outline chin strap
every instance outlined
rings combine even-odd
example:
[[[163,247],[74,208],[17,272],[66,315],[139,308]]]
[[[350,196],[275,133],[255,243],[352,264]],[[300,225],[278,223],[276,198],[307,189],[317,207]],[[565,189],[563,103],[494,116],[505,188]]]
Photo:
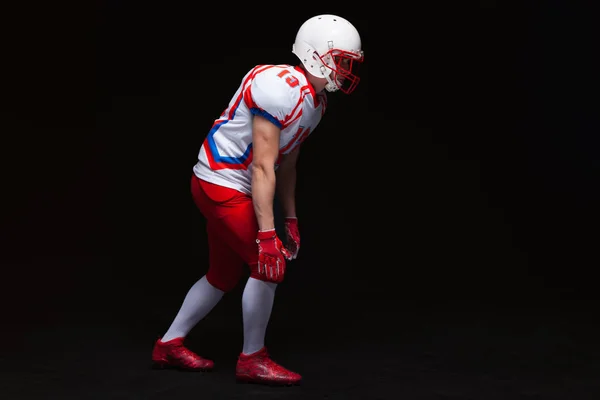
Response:
[[[325,89],[329,92],[334,92],[339,90],[340,89],[339,85],[335,81],[330,78],[330,74],[326,73],[331,70],[324,65],[322,63],[320,67],[321,72],[324,76],[328,83],[326,84]],[[323,62],[319,60],[321,63]]]
[[[329,92],[335,92],[339,90],[339,86],[334,83],[331,81],[326,84],[325,89]],[[328,80],[329,81],[331,79],[327,78]]]

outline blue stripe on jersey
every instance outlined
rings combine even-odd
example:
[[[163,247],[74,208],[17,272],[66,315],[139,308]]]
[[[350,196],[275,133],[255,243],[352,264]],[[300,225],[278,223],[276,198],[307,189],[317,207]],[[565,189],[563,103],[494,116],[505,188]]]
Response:
[[[207,140],[212,154],[216,162],[231,164],[244,164],[248,158],[252,147],[252,144],[249,145],[243,155],[239,157],[225,157],[220,155],[216,144],[214,140],[214,135],[222,125],[226,124],[230,120],[224,120],[214,125],[207,135]]]
[[[266,111],[256,107],[250,108],[250,112],[254,115],[259,115],[265,118],[281,129],[282,127],[282,123]]]

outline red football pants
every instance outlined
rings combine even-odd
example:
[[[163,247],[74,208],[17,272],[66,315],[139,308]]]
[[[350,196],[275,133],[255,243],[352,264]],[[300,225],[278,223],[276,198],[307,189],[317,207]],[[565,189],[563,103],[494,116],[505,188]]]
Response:
[[[193,175],[191,183],[191,192],[196,205],[207,221],[207,230],[209,249],[209,267],[206,277],[209,283],[215,287],[225,292],[231,291],[237,284],[242,276],[246,265],[250,268],[250,275],[255,278],[262,279],[257,273],[258,255],[258,245],[256,241],[258,226],[251,197],[236,190],[213,184],[202,180]]]

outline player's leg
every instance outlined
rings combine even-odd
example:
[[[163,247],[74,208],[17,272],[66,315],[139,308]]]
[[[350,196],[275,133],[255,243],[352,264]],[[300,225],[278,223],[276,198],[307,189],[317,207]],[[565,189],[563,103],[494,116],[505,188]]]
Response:
[[[242,307],[243,327],[244,331],[242,352],[247,355],[252,354],[262,349],[265,345],[265,338],[267,328],[274,302],[277,284],[271,282],[267,282],[250,277],[245,286],[242,297]]]
[[[242,309],[244,334],[243,349],[239,356],[236,368],[237,381],[275,385],[273,384],[286,385],[298,384],[301,380],[301,375],[286,369],[272,360],[269,355],[265,343],[265,336],[274,301],[277,284],[261,280],[251,276],[248,280],[244,289],[242,299]]]
[[[207,226],[209,249],[209,269],[206,275],[196,282],[189,290],[178,313],[162,339],[164,342],[177,338],[185,338],[191,330],[200,321],[205,318],[221,299],[225,293],[231,291],[240,278],[243,272],[244,262],[219,236],[212,221],[208,221]]]
[[[214,307],[221,299],[225,292],[214,285],[208,280],[206,275],[200,279],[189,289],[177,314],[167,331],[162,338],[164,342],[177,338],[185,338],[188,334]]]
[[[200,356],[184,346],[184,340],[192,328],[212,310],[222,297],[224,292],[211,285],[204,276],[190,288],[175,318],[166,333],[155,342],[152,357],[154,366],[162,368],[174,368],[190,370],[207,371],[213,369],[214,365],[213,361]]]
[[[219,230],[222,225],[217,222],[223,203],[213,201],[207,193],[203,191],[194,178],[192,184],[192,191],[193,197],[198,207],[207,218],[207,232],[209,247],[209,268],[208,273],[194,284],[188,292],[173,322],[163,337],[156,342],[153,353],[154,364],[163,367],[173,367],[197,370],[205,370],[212,369],[213,365],[212,361],[206,360],[184,347],[183,342],[185,338],[194,326],[208,314],[220,300],[226,292],[230,291],[240,279],[243,272],[244,262],[239,255],[232,250],[221,237]],[[219,191],[218,187],[213,189]]]
[[[187,293],[179,310],[167,331],[161,338],[164,343],[177,338],[185,338],[192,329],[210,312],[223,296],[224,292],[210,284],[206,276],[204,276],[192,286]]]
[[[221,227],[219,231],[224,239],[240,256],[250,268],[250,276],[244,288],[242,299],[242,306],[244,337],[243,348],[239,358],[236,370],[236,376],[240,381],[270,384],[296,384],[301,380],[301,376],[282,367],[271,360],[265,346],[265,336],[273,305],[277,284],[263,281],[262,276],[257,273],[258,255],[258,246],[256,242],[256,235],[258,228],[251,197],[241,194],[228,201],[228,211],[220,214],[219,223]]]
[[[206,275],[194,284],[188,292],[179,311],[165,335],[156,342],[153,358],[155,363],[160,365],[195,370],[209,370],[213,368],[214,364],[185,347],[183,343],[186,336],[218,303],[226,292],[230,291],[240,279],[243,272],[244,262],[220,237],[214,221],[209,220],[207,224],[207,230],[209,246],[209,269]]]
[[[255,216],[252,200],[249,196],[240,194],[236,199],[228,202],[229,208],[227,212],[223,213],[218,222],[222,227],[220,231],[224,238],[237,252],[250,268],[250,277],[245,286],[242,297],[244,336],[243,353],[248,354],[254,353],[264,347],[264,341],[267,327],[273,305],[277,284],[262,281],[257,273],[258,251],[256,240],[256,234],[258,230],[258,226]]]

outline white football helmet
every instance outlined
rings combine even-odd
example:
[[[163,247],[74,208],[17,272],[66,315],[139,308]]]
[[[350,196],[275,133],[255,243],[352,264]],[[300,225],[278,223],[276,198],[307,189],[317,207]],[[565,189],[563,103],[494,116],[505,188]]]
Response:
[[[313,17],[304,22],[298,31],[292,51],[300,60],[310,74],[327,80],[326,90],[333,92],[339,90],[348,94],[355,89],[359,81],[357,69],[364,59],[364,54],[361,48],[361,38],[356,28],[347,20],[339,16],[326,14]]]

